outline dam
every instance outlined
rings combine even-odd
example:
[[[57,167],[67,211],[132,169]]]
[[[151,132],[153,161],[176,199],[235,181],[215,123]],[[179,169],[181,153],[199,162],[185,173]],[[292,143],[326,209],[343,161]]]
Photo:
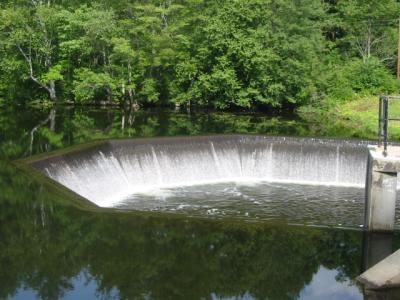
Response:
[[[157,138],[122,140],[111,140],[86,149],[44,159],[31,163],[34,167],[53,179],[99,206],[109,207],[114,205],[130,194],[159,187],[185,186],[223,182],[248,181],[264,181],[319,185],[363,187],[365,182],[367,151],[366,142],[358,142],[334,140],[257,136],[209,136],[199,137]]]
[[[240,216],[251,219],[274,219],[282,217],[296,223],[307,222],[314,225],[328,225],[358,227],[363,227],[364,192],[367,156],[368,157],[367,141],[240,135],[219,135],[215,136],[183,137],[107,140],[81,146],[76,146],[61,153],[53,153],[48,156],[30,159],[29,163],[32,167],[98,206],[121,209],[178,212],[186,212],[190,215]]]

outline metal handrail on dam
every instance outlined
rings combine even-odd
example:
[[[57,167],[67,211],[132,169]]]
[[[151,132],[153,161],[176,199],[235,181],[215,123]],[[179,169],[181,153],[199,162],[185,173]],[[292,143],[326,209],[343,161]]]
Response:
[[[400,118],[393,118],[389,117],[389,104],[391,100],[400,100],[400,96],[392,96],[382,95],[379,99],[379,110],[378,129],[378,145],[381,146],[383,145],[383,153],[385,156],[387,155],[388,137],[389,132],[388,127],[389,121],[400,121]]]

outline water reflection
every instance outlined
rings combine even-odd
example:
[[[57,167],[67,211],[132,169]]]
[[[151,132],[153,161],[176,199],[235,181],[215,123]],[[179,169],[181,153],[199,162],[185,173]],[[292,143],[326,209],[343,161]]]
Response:
[[[110,109],[106,110],[85,108],[59,108],[46,111],[31,110],[18,108],[7,108],[0,111],[0,158],[14,159],[33,154],[49,151],[75,144],[103,138],[165,136],[234,133],[255,133],[304,136],[312,134],[308,125],[294,116],[287,117],[254,114],[248,113],[244,114],[222,113],[184,113],[155,110],[145,111],[124,111],[117,109]]]
[[[389,256],[400,247],[398,237],[398,233],[372,233],[364,232],[363,238],[362,271],[363,272],[367,270],[384,259]],[[393,300],[400,299],[400,289],[371,290],[367,286],[364,286],[363,289],[364,300]]]
[[[350,281],[358,275],[361,258],[362,232],[296,227],[289,227],[284,225],[250,224],[244,222],[216,221],[161,215],[146,215],[135,213],[93,213],[75,208],[70,199],[49,189],[44,185],[20,173],[10,166],[2,165],[0,188],[5,191],[0,197],[0,299],[17,299],[26,296],[29,291],[40,299],[59,299],[75,293],[87,294],[95,289],[95,297],[113,298],[117,292],[120,299],[143,298],[147,295],[151,299],[209,299],[213,293],[219,298],[248,295],[256,299],[296,299],[305,287],[322,276],[319,272],[322,267],[328,270],[336,270],[335,279],[338,283]],[[87,280],[90,284],[84,285]]]
[[[314,276],[312,282],[308,285],[301,291],[299,299],[309,300],[332,299],[350,300],[363,299],[358,287],[351,282],[351,280],[346,279],[339,281],[337,279],[338,274],[339,274],[337,270],[331,270],[321,267],[318,271]]]
[[[363,261],[362,272],[367,270],[393,253],[394,248],[393,247],[394,233],[375,233],[365,232],[363,238]]]
[[[400,300],[400,289],[394,289],[390,290],[385,290],[381,291],[377,290],[368,290],[364,291],[364,299],[367,300]]]
[[[337,270],[331,270],[321,267],[314,276],[310,284],[303,289],[298,297],[294,297],[291,299],[308,300],[318,300],[322,299],[339,300],[376,299],[393,299],[391,298],[364,298],[358,288],[348,281],[343,282],[339,282],[334,278],[337,274]],[[78,276],[72,279],[71,284],[71,288],[63,295],[62,299],[66,300],[85,299],[89,300],[101,298],[110,299],[120,299],[121,296],[117,289],[112,290],[107,296],[99,294],[97,290],[98,284],[95,279],[86,272],[81,272]],[[249,300],[262,299],[253,295],[248,290],[242,294],[233,296],[223,296],[214,292],[202,299],[229,300]],[[38,298],[35,291],[29,288],[24,289],[22,288],[17,291],[14,300],[34,300]],[[152,299],[151,294],[146,294],[139,298],[148,299]],[[371,297],[371,291],[366,296]],[[165,298],[169,298],[167,295]]]

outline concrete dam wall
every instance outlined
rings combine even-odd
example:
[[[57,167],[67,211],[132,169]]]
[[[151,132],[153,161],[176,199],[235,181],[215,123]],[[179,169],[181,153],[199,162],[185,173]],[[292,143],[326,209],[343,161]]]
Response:
[[[112,206],[133,193],[162,186],[175,186],[234,181],[265,181],[320,185],[355,186],[364,187],[365,181],[367,154],[366,142],[358,141],[258,136],[246,136],[234,135],[232,136],[183,137],[118,140],[112,140],[82,149],[46,158],[32,162],[33,167],[80,195],[100,206]]]

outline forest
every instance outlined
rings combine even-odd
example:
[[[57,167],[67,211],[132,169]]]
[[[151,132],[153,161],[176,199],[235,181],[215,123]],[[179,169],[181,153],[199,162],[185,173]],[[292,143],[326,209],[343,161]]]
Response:
[[[56,103],[85,104],[109,104],[134,107],[202,107],[222,110],[235,109],[257,110],[280,109],[295,109],[308,106],[317,107],[347,101],[358,95],[376,95],[380,93],[399,93],[400,85],[396,77],[397,51],[400,4],[394,0],[162,0],[3,0],[0,4],[0,101],[2,105],[38,103],[52,105]]]

